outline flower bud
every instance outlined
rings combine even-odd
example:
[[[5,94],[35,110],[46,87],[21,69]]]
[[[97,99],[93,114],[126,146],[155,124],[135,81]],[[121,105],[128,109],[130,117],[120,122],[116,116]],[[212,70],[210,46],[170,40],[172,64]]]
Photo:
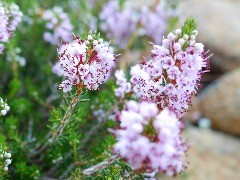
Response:
[[[175,34],[178,35],[180,35],[182,33],[181,29],[177,29],[176,31],[175,29]]]
[[[6,153],[5,156],[7,158],[11,158],[11,153]]]
[[[181,44],[179,43],[175,43],[174,45],[174,49],[176,52],[181,50],[182,48]]]
[[[4,110],[5,109],[7,111],[11,110],[10,109],[10,107],[9,106],[5,106]]]
[[[190,37],[186,34],[184,34],[183,37],[183,39],[188,40],[189,38]]]
[[[4,115],[2,116],[6,115],[7,111],[4,109],[2,110],[1,111],[1,115]]]
[[[186,41],[182,38],[181,38],[178,40],[178,44],[179,42],[182,46],[185,42]]]
[[[96,40],[95,41],[94,39],[93,44],[95,47],[98,43],[98,41]]]
[[[192,33],[193,35],[197,36],[198,35],[198,31],[197,30],[193,30]]]
[[[8,167],[6,166],[4,166],[3,170],[6,171],[8,171]]]
[[[196,38],[196,36],[195,35],[191,35],[190,38],[191,40],[195,40]]]
[[[6,166],[7,165],[11,164],[11,159],[6,159],[5,162]]]
[[[88,41],[90,41],[94,38],[90,35],[88,35],[88,39],[87,37]]]

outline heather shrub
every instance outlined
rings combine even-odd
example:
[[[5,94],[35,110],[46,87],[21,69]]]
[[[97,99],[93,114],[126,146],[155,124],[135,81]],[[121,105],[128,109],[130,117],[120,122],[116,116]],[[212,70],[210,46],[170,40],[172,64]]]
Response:
[[[182,27],[176,28],[179,16],[177,12],[177,1],[168,0],[159,2],[151,6],[145,6],[140,9],[135,9],[129,5],[127,1],[118,0],[88,1],[79,0],[39,1],[28,0],[22,1],[7,1],[0,2],[0,120],[0,178],[5,179],[146,179],[156,179],[163,174],[174,176],[184,171],[190,160],[186,156],[189,145],[182,135],[186,123],[181,119],[188,110],[192,96],[197,94],[199,88],[202,75],[209,71],[209,56],[202,43],[197,42],[197,24],[193,18],[186,19]],[[131,56],[134,63],[126,62],[124,55],[133,51],[142,52],[141,57]]]

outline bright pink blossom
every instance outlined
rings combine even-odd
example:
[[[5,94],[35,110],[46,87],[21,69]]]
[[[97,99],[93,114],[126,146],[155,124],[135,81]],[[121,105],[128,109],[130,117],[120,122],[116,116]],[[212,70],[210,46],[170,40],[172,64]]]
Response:
[[[144,60],[143,62],[132,67],[130,73],[131,77],[130,80],[132,92],[142,101],[147,101],[156,103],[160,109],[168,108],[175,112],[179,118],[183,116],[191,102],[191,96],[196,94],[200,83],[201,77],[204,73],[209,71],[209,57],[205,51],[203,44],[195,42],[195,35],[193,31],[190,39],[188,35],[184,35],[185,39],[181,38],[178,33],[171,33],[162,41],[162,45],[153,45],[152,56],[152,60]]]
[[[60,69],[58,66],[57,72],[63,76],[65,80],[58,86],[60,90],[61,88],[65,92],[71,91],[72,86],[78,85],[81,81],[85,85],[87,89],[94,90],[98,88],[100,84],[105,83],[108,79],[110,75],[111,71],[115,64],[115,55],[111,52],[109,48],[109,44],[103,43],[103,39],[93,38],[90,34],[87,40],[83,40],[77,37],[75,37],[73,41],[69,43],[65,43],[60,47],[58,52],[59,54]]]

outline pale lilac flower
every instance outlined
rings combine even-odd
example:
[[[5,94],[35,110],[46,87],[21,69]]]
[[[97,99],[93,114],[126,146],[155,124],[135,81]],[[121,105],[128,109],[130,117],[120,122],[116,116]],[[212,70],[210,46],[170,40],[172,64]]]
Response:
[[[129,37],[130,37],[132,32],[136,29],[137,21],[136,15],[135,15],[133,10],[129,8],[125,8],[125,7],[121,9],[118,2],[114,0],[110,0],[107,4],[105,4],[100,14],[100,20],[102,21],[100,25],[101,29],[105,32],[108,38],[108,39],[112,39],[114,44],[121,48],[124,48],[128,42]]]
[[[20,10],[18,5],[15,4],[15,3],[11,3],[9,4],[7,9],[8,9],[7,13],[10,18],[10,21],[8,25],[11,31],[15,31],[18,26],[22,20],[23,14]]]
[[[116,83],[119,87],[115,89],[115,95],[118,97],[122,98],[126,95],[125,94],[130,92],[131,90],[131,85],[128,81],[127,83],[127,80],[123,71],[124,70],[118,70],[115,72],[115,76],[117,80]]]
[[[7,27],[8,23],[8,18],[6,14],[5,13],[4,8],[0,6],[0,54],[2,53],[4,49],[4,44],[2,43],[6,43],[9,40],[10,36],[10,32],[8,26]]]
[[[60,65],[63,71],[62,75],[65,80],[57,87],[65,92],[71,91],[72,87],[78,85],[82,83],[87,89],[94,90],[98,88],[100,84],[105,83],[108,79],[110,75],[112,69],[115,65],[115,55],[109,51],[109,44],[103,43],[103,40],[93,33],[92,35],[88,35],[87,40],[83,40],[77,37],[75,37],[73,41],[69,43],[65,43],[60,47],[58,52],[59,56]]]
[[[142,33],[152,38],[154,42],[155,43],[159,44],[162,40],[162,38],[167,28],[167,18],[166,13],[162,5],[163,4],[160,4],[157,6],[152,10],[148,7],[144,7],[142,8],[141,17]]]
[[[63,12],[63,9],[60,7],[54,7],[53,9],[49,9],[44,12],[43,16],[43,20],[47,21],[46,22],[46,28],[49,30],[45,32],[43,36],[45,41],[46,41],[53,45],[60,45],[61,41],[66,42],[70,42],[72,38],[72,33],[73,27],[67,14],[68,13]]]
[[[52,72],[60,77],[62,77],[64,72],[63,67],[62,69],[60,61],[56,62],[52,67]]]
[[[180,29],[175,31],[175,33],[170,33],[163,41],[162,46],[157,45],[153,45],[152,55],[152,59],[148,61],[145,61],[132,67],[130,73],[131,77],[130,80],[132,91],[136,97],[140,98],[141,101],[147,101],[156,103],[160,109],[168,108],[175,112],[180,119],[187,110],[189,105],[191,102],[191,96],[196,94],[198,89],[202,74],[209,71],[209,56],[205,55],[209,52],[205,52],[203,44],[195,42],[196,31],[193,31],[191,36],[195,37],[189,39],[185,34],[182,39],[180,36],[181,32]]]
[[[121,157],[125,159],[131,166],[134,171],[139,169],[144,170],[147,172],[161,172],[171,176],[182,172],[186,164],[184,157],[187,150],[187,144],[183,140],[181,136],[181,130],[182,126],[181,122],[177,119],[175,114],[167,109],[166,109],[159,113],[157,105],[153,103],[141,102],[143,103],[138,103],[134,101],[127,101],[126,106],[120,115],[120,129],[116,130],[115,133],[117,137],[117,142],[114,147],[114,151],[120,153]]]
[[[8,18],[8,27],[10,31],[15,31],[22,20],[23,14],[20,10],[18,5],[14,3],[12,3],[0,2],[0,7],[3,7]]]

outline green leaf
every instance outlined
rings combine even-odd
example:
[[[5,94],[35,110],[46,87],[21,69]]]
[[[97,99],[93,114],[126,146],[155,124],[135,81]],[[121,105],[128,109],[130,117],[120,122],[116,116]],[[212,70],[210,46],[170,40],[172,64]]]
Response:
[[[192,17],[188,18],[187,18],[184,23],[184,25],[182,27],[182,37],[185,33],[186,34],[190,36],[193,30],[195,30],[197,26],[195,19]]]

